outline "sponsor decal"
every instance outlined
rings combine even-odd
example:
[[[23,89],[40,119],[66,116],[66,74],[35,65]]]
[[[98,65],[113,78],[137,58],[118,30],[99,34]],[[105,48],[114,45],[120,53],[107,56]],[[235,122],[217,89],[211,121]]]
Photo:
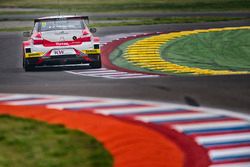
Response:
[[[61,42],[63,43],[56,42],[56,44],[55,42],[56,46],[66,46],[71,45],[67,42]],[[52,44],[51,46],[53,46]]]
[[[36,52],[34,53],[27,53],[25,54],[25,58],[28,58],[39,57],[43,56],[44,53],[40,52]]]
[[[82,52],[86,54],[100,54],[100,49],[95,49],[91,50],[83,50]]]

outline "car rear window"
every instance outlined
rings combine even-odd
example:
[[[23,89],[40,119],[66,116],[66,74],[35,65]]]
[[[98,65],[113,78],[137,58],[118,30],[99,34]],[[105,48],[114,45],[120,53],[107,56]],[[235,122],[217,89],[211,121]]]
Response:
[[[38,31],[41,32],[47,31],[60,30],[78,30],[86,28],[84,26],[83,20],[78,19],[74,20],[74,19],[67,20],[63,19],[65,20],[53,20],[49,21],[51,20],[42,21],[38,22]]]

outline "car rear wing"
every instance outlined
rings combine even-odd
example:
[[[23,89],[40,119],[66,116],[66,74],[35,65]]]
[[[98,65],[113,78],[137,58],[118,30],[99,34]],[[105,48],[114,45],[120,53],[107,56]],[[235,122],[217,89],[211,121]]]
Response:
[[[68,17],[63,16],[59,16],[57,17],[48,17],[38,18],[34,20],[34,23],[44,21],[51,21],[55,20],[54,21],[59,20],[63,20],[78,19],[82,19],[88,22],[86,23],[89,23],[89,16],[66,16]]]

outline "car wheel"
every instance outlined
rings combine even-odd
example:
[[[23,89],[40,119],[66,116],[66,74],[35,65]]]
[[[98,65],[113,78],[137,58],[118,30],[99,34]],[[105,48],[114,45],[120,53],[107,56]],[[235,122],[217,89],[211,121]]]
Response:
[[[36,68],[35,67],[34,65],[29,65],[26,59],[24,57],[23,59],[23,67],[25,71],[32,71]]]
[[[101,56],[99,54],[98,59],[98,61],[91,63],[90,62],[90,67],[93,68],[101,68],[102,66],[101,60]]]
[[[36,68],[34,67],[35,66],[25,65],[24,69],[26,72],[28,71],[32,71]]]

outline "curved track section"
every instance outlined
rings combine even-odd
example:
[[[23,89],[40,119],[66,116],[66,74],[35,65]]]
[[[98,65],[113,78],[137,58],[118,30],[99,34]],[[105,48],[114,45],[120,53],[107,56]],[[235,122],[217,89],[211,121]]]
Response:
[[[176,163],[184,163],[184,166],[195,166],[204,167],[209,165],[215,167],[223,165],[228,166],[237,164],[239,167],[250,164],[249,158],[250,158],[249,146],[250,142],[250,117],[246,115],[237,113],[230,111],[207,108],[198,108],[168,103],[161,103],[142,101],[114,99],[87,97],[78,97],[42,95],[6,94],[0,94],[0,102],[5,105],[16,106],[44,106],[49,109],[73,111],[79,113],[84,113],[89,112],[97,114],[112,116],[120,120],[125,120],[126,122],[138,124],[141,122],[141,126],[149,127],[167,137],[167,144],[169,139],[175,142],[184,152],[185,155],[184,162],[181,158],[181,152],[176,154],[177,148],[168,144],[168,150],[171,150],[176,157]],[[144,164],[151,164],[156,163],[154,159]],[[113,151],[113,145],[111,150],[114,155],[121,154]],[[156,146],[148,145],[146,149],[149,149]],[[124,146],[116,145],[116,150]],[[158,166],[164,166],[164,160],[159,159],[163,164]],[[150,151],[147,155],[141,154],[150,158]],[[120,138],[112,142],[118,142],[122,139]],[[102,119],[96,119],[96,122],[101,122]],[[135,162],[138,166],[140,160]],[[131,133],[137,132],[131,129]],[[125,162],[125,166],[131,163]],[[170,163],[165,166],[173,166]],[[157,142],[161,141],[157,137]],[[148,138],[152,139],[151,134]],[[133,138],[133,133],[132,136],[127,138]],[[120,159],[124,161],[124,157]],[[36,114],[35,110],[33,113]]]
[[[221,70],[203,69],[195,67],[186,66],[175,64],[162,58],[160,53],[160,49],[163,44],[167,43],[172,40],[177,39],[181,37],[186,36],[202,33],[217,32],[223,31],[242,30],[248,30],[250,29],[249,25],[244,27],[232,27],[202,30],[186,31],[170,33],[166,34],[158,35],[150,37],[140,40],[129,46],[126,50],[125,54],[123,55],[127,61],[132,63],[142,68],[166,73],[176,73],[183,74],[187,73],[197,75],[220,75],[247,74],[250,72],[244,71],[239,71]]]
[[[41,105],[51,108],[67,110],[71,113],[74,113],[88,110],[93,114],[102,114],[117,119],[128,122],[135,122],[146,127],[151,128],[156,132],[166,137],[170,138],[179,134],[189,143],[193,143],[193,146],[205,154],[204,159],[197,163],[198,167],[210,165],[214,167],[237,166],[249,166],[249,120],[246,114],[242,116],[240,113],[249,113],[250,104],[249,101],[250,91],[249,87],[250,79],[249,75],[239,75],[200,77],[144,77],[140,78],[116,80],[103,77],[92,77],[88,75],[77,75],[64,71],[83,72],[89,68],[85,67],[61,67],[50,69],[43,69],[33,72],[24,72],[22,68],[21,45],[22,38],[20,34],[16,33],[0,33],[0,92],[7,93],[29,93],[42,94],[73,95],[74,97],[63,96],[19,95],[1,94],[1,100],[6,104],[14,106],[33,105]],[[233,22],[207,23],[191,24],[177,24],[150,26],[126,27],[119,27],[100,29],[99,36],[101,36],[103,41],[111,41],[117,38],[118,34],[130,36],[136,34],[156,32],[169,32],[187,30],[249,25],[249,21],[235,21]],[[188,104],[199,106],[207,106],[237,111],[238,113],[230,112],[223,110],[214,110],[204,107],[191,107],[184,105],[174,105],[168,102],[188,103]],[[192,155],[188,162],[195,162],[191,159],[201,157],[195,157],[203,154],[195,154],[196,150],[189,150],[188,155]],[[184,152],[186,143],[179,139],[176,144],[181,146]],[[89,98],[89,96],[98,97],[109,97],[109,99],[97,98]],[[53,120],[53,114],[45,118]],[[174,132],[167,135],[166,129]],[[161,101],[162,103],[149,102],[151,101]],[[122,99],[138,99],[137,100],[121,100]],[[213,138],[217,138],[219,142],[215,142]],[[28,117],[32,117],[33,113],[32,111]],[[76,95],[85,96],[75,98]],[[110,70],[108,66],[105,70]],[[138,100],[147,100],[147,102]]]
[[[142,34],[136,33],[125,34],[115,35],[105,40],[101,40],[102,60],[102,62],[105,68],[99,69],[91,69],[87,70],[85,69],[79,70],[65,71],[68,73],[77,75],[81,76],[98,77],[110,79],[127,79],[148,78],[152,78],[159,77],[160,75],[149,73],[135,71],[129,70],[131,69],[122,68],[118,66],[113,65],[111,61],[110,60],[110,56],[111,52],[115,50],[119,45],[126,41],[128,41],[132,39],[147,36],[149,36],[158,33],[144,33]]]
[[[25,73],[22,68],[21,47],[22,38],[20,33],[0,33],[0,54],[1,58],[0,65],[0,91],[8,93],[30,93],[75,95],[126,98],[160,101],[169,101],[181,103],[186,103],[189,97],[193,99],[202,106],[209,106],[237,110],[243,112],[249,112],[250,105],[249,100],[250,93],[249,88],[250,77],[247,75],[240,75],[200,77],[164,77],[144,78],[129,80],[130,79],[114,80],[94,77],[73,75],[62,71],[72,71],[77,72],[78,67],[71,67],[47,69],[42,69],[35,72],[29,72]],[[234,21],[232,22],[208,23],[184,24],[171,24],[167,25],[120,27],[109,27],[104,29],[100,29],[98,34],[104,43],[121,37],[144,33],[159,32],[169,32],[186,30],[214,28],[236,26],[236,27],[249,25],[249,21]],[[81,66],[81,70],[87,68]],[[111,49],[107,47],[104,49],[108,50]]]

